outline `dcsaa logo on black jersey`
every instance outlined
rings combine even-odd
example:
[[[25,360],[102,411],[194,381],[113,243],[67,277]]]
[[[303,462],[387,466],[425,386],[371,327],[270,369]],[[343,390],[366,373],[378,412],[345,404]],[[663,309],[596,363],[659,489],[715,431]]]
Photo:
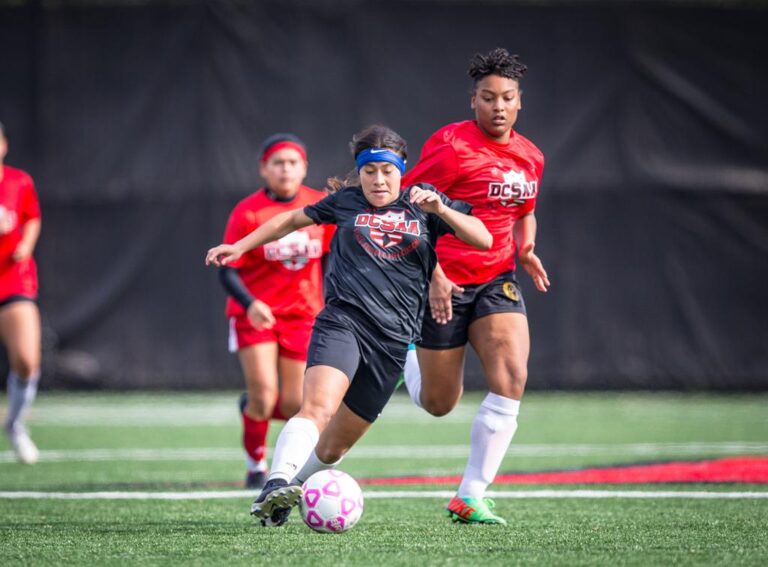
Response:
[[[420,228],[418,220],[406,220],[404,210],[391,210],[381,214],[358,214],[355,221],[355,227],[369,227],[369,238],[382,248],[386,249],[399,245],[403,239],[403,234],[411,234],[416,236],[420,236]]]
[[[501,205],[507,207],[512,207],[524,204],[525,201],[536,197],[538,189],[538,185],[536,181],[528,181],[523,171],[516,171],[510,168],[509,172],[503,174],[503,182],[493,182],[489,183],[488,199],[498,200]]]

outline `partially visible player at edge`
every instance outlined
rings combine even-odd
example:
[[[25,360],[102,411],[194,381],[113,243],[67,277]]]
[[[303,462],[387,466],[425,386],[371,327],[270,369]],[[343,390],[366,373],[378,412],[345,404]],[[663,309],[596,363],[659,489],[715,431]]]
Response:
[[[38,289],[36,265],[32,256],[41,230],[41,218],[39,204],[32,178],[24,171],[4,165],[4,160],[9,148],[4,128],[0,123],[0,337],[7,351],[10,368],[7,380],[8,405],[4,426],[5,432],[19,461],[26,464],[35,464],[39,457],[39,451],[30,437],[24,423],[25,414],[35,399],[40,376],[41,354],[41,326],[39,310],[36,302]]]
[[[245,252],[300,227],[315,224],[335,224],[338,228],[331,244],[330,271],[326,279],[326,306],[318,316],[312,332],[301,410],[284,427],[277,441],[268,481],[250,511],[265,525],[282,525],[302,494],[300,483],[317,471],[334,467],[377,418],[393,392],[404,365],[409,343],[417,341],[426,303],[426,289],[437,259],[433,246],[443,234],[453,234],[475,247],[491,247],[491,235],[479,220],[466,214],[471,208],[465,203],[451,200],[427,185],[400,189],[407,156],[405,140],[387,127],[371,126],[354,137],[351,146],[359,178],[316,204],[278,215],[235,244],[218,246],[208,251],[206,264],[225,265]]]
[[[406,386],[415,403],[436,417],[452,411],[462,394],[466,342],[470,342],[480,358],[490,392],[482,402],[472,426],[470,455],[457,494],[447,505],[447,514],[456,522],[506,524],[505,520],[493,513],[493,501],[485,497],[486,489],[495,477],[517,427],[517,417],[526,382],[530,341],[524,301],[515,274],[515,253],[539,291],[545,292],[551,283],[534,249],[537,226],[534,211],[544,163],[543,155],[536,146],[513,129],[521,104],[520,80],[527,68],[516,56],[499,47],[486,54],[475,54],[467,71],[473,82],[470,104],[476,119],[450,124],[435,132],[425,143],[418,163],[405,177],[405,185],[422,182],[433,184],[451,198],[471,203],[474,215],[483,221],[494,237],[491,250],[478,250],[449,235],[439,241],[437,251],[440,266],[432,278],[429,295],[431,314],[424,317],[421,340],[415,353],[410,351],[404,374]]]
[[[243,426],[243,444],[246,455],[246,487],[260,489],[266,480],[266,443],[270,419],[288,420],[300,408],[307,351],[314,319],[323,306],[321,256],[327,251],[333,231],[331,227],[309,226],[300,229],[243,255],[239,260],[219,269],[220,280],[229,294],[225,312],[230,321],[230,352],[237,352],[245,379],[247,392],[241,396],[240,404]],[[236,242],[278,214],[316,203],[327,194],[302,185],[307,173],[307,157],[305,145],[293,134],[275,134],[264,140],[259,153],[259,171],[266,185],[239,202],[231,212],[224,235],[224,243]]]

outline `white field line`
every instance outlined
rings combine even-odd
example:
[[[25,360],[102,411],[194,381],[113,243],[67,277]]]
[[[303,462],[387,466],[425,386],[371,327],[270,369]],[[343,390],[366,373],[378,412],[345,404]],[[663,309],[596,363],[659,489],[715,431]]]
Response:
[[[532,490],[530,491],[489,491],[488,496],[501,499],[533,499],[540,498],[563,499],[687,499],[768,499],[768,492],[669,491],[622,491],[600,490]],[[189,500],[253,498],[254,491],[234,491],[159,492],[124,492],[112,491],[79,493],[75,492],[64,492],[4,491],[0,492],[0,499],[90,500]],[[365,499],[394,499],[435,498],[448,499],[456,493],[452,491],[366,491]]]
[[[543,458],[596,456],[621,457],[689,457],[699,455],[732,455],[768,453],[768,442],[733,441],[729,442],[649,443],[615,444],[512,444],[507,451],[507,457]],[[241,448],[213,448],[117,448],[54,450],[41,450],[40,462],[155,461],[238,461],[244,459]],[[469,450],[468,445],[422,445],[370,446],[360,445],[349,452],[352,458],[373,460],[396,459],[426,459],[467,458]],[[0,464],[16,462],[13,451],[0,451]]]
[[[43,399],[33,407],[29,420],[30,425],[59,426],[81,426],[152,427],[156,426],[177,427],[202,426],[227,426],[238,425],[240,421],[234,396],[230,404],[223,404],[217,399],[209,403],[194,401],[187,403],[174,403],[145,400],[135,405],[118,404],[103,402],[62,404],[54,403],[46,404]],[[447,416],[438,419],[417,408],[409,402],[390,403],[384,411],[381,420],[391,424],[434,423],[471,423],[477,411],[477,407],[463,406],[457,407]]]

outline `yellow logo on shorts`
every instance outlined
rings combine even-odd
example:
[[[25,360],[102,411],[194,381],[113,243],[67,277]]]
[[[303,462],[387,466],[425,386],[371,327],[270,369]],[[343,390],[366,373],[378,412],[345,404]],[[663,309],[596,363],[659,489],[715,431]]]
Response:
[[[517,290],[513,283],[509,282],[505,282],[502,286],[502,290],[505,295],[511,300],[516,302],[519,301],[519,295]]]

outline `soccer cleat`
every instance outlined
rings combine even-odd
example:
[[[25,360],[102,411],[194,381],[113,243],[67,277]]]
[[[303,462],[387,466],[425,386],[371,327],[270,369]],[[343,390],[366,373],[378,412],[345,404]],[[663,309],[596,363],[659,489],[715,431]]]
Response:
[[[269,527],[281,526],[287,521],[290,510],[300,502],[303,492],[301,486],[294,484],[288,484],[284,479],[272,479],[266,483],[261,493],[252,504],[250,513],[260,519],[262,526]]]
[[[17,424],[16,426],[6,427],[6,433],[12,446],[17,458],[21,463],[31,465],[36,463],[39,458],[39,450],[29,436],[25,428]]]
[[[494,501],[489,498],[462,498],[455,496],[449,503],[446,509],[446,514],[454,522],[458,522],[470,524],[496,524],[507,525],[506,520],[494,514],[492,510],[495,506]]]
[[[267,472],[263,470],[258,470],[256,471],[247,471],[245,482],[245,488],[250,489],[260,490],[264,488],[266,481]]]

